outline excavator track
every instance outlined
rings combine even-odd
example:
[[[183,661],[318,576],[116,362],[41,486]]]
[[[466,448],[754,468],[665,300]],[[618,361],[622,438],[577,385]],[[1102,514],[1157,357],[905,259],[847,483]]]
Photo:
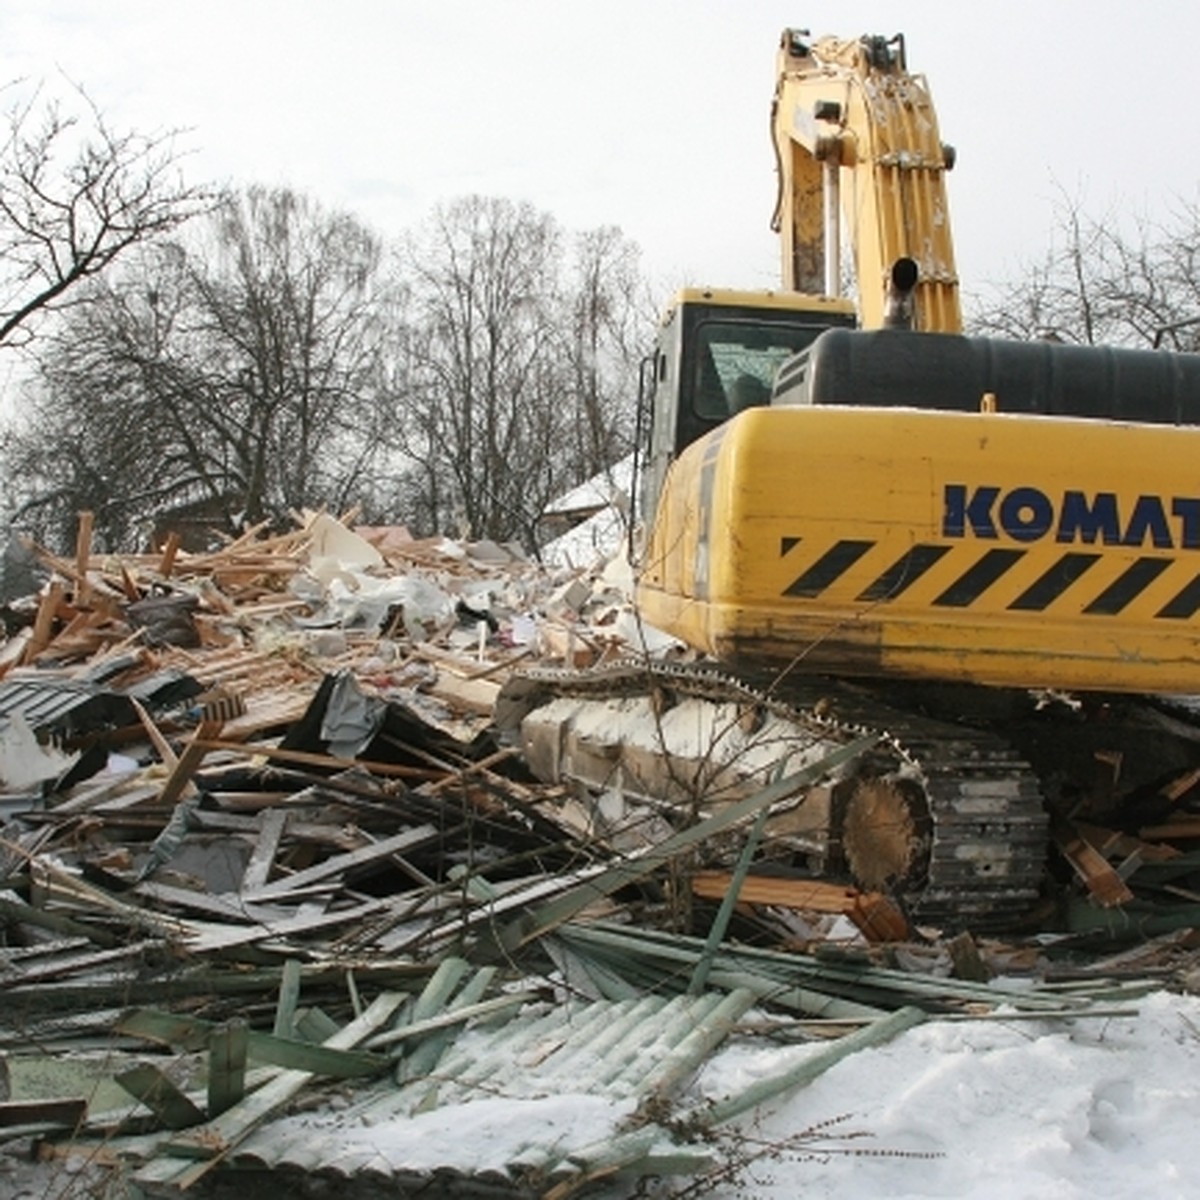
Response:
[[[671,722],[663,717],[686,700],[724,713],[712,727],[755,724],[781,758],[804,744],[819,752],[873,732],[877,739],[872,749],[841,771],[833,786],[827,862],[835,874],[847,874],[861,887],[890,894],[916,922],[952,927],[993,928],[1014,924],[1038,899],[1046,860],[1048,819],[1038,781],[1029,764],[1008,744],[992,734],[896,709],[868,693],[831,680],[807,680],[793,687],[765,689],[707,667],[624,659],[584,671],[533,667],[512,677],[497,713],[499,726],[521,736],[535,773],[552,780],[577,779],[598,788],[610,785],[621,754],[653,724],[660,757],[713,756],[712,748],[696,743],[682,755],[671,743]],[[706,762],[714,783],[727,788],[729,779]],[[598,717],[607,707],[612,717],[606,726]],[[630,789],[630,768],[621,783]]]
[[[1039,896],[1047,856],[1048,816],[1039,781],[1028,762],[1003,739],[976,729],[922,717],[853,695],[832,684],[835,709],[861,725],[884,729],[892,745],[916,774],[900,777],[920,784],[910,801],[910,811],[920,815],[928,832],[928,846],[913,846],[911,872],[901,880],[901,895],[915,919],[977,927],[1007,923],[1030,909]],[[850,868],[861,885],[883,887],[886,881],[871,875],[873,837],[881,836],[878,830],[861,834],[854,828],[853,810],[865,776],[857,776],[843,827],[843,842]]]

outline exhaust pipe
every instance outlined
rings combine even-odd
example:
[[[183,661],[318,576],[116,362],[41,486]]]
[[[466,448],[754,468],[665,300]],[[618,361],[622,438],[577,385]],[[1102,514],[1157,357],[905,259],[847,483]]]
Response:
[[[915,305],[914,291],[919,275],[917,263],[909,257],[900,257],[891,266],[886,292],[883,321],[883,328],[910,330],[914,329]]]

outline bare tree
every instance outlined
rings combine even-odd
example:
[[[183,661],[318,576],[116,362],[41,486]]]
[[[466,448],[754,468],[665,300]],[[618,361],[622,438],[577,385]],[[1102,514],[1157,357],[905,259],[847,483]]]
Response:
[[[1042,260],[1029,266],[1014,284],[995,287],[973,315],[971,326],[982,332],[1021,339],[1051,337],[1082,344],[1145,346],[1163,343],[1181,349],[1200,349],[1200,209],[1195,202],[1179,204],[1169,220],[1156,224],[1111,212],[1097,219],[1086,214],[1078,201],[1062,199],[1048,250]]]
[[[567,334],[567,351],[573,378],[573,390],[578,418],[575,423],[576,455],[581,473],[587,478],[619,461],[632,446],[633,394],[636,365],[645,350],[654,312],[640,273],[640,250],[616,228],[608,225],[576,236],[568,283],[572,300],[572,322]]]
[[[546,425],[554,399],[552,310],[560,251],[560,234],[551,217],[505,200],[472,197],[438,209],[425,227],[406,242],[405,262],[412,289],[405,404],[409,432],[403,448],[417,465],[417,476],[435,487],[426,494],[424,517],[434,528],[452,526],[476,536],[505,536],[529,528],[547,494],[553,437]]]
[[[621,458],[628,446],[643,319],[636,248],[609,228],[569,239],[549,216],[525,205],[476,197],[441,208],[404,246],[402,284],[385,270],[378,241],[350,216],[327,212],[286,190],[251,189],[228,197],[183,240],[161,239],[128,256],[119,272],[96,279],[41,345],[39,376],[18,425],[5,438],[11,499],[23,522],[56,544],[69,543],[77,508],[96,512],[95,536],[115,549],[141,544],[150,517],[165,515],[227,530],[303,507],[363,504],[372,519],[402,519],[421,531],[537,541],[537,520],[550,500]]]
[[[205,189],[183,181],[175,132],[148,135],[114,130],[80,88],[76,113],[68,113],[60,102],[45,99],[40,88],[29,97],[14,101],[3,115],[0,149],[0,345],[30,336],[33,317],[62,305],[83,281],[103,270],[131,247],[172,230],[207,206],[211,197]]]
[[[206,404],[192,418],[207,424],[225,453],[241,508],[251,519],[318,502],[340,507],[356,497],[378,444],[379,399],[387,285],[381,275],[381,247],[375,235],[350,215],[322,210],[289,190],[252,188],[221,206],[216,222],[215,252],[206,270],[192,272],[196,311],[191,366],[219,394],[219,402]]]
[[[95,512],[97,544],[109,550],[138,548],[140,518],[174,499],[179,477],[178,450],[172,446],[162,415],[163,405],[151,397],[162,393],[166,369],[165,347],[183,305],[181,284],[187,266],[181,254],[160,247],[151,256],[130,258],[120,280],[94,280],[86,289],[91,303],[70,310],[58,331],[41,342],[38,374],[25,388],[25,402],[3,432],[3,456],[9,483],[10,520],[56,548],[69,547],[79,510]],[[149,298],[169,297],[169,311],[156,309]]]
[[[182,243],[163,241],[130,258],[119,278],[94,281],[87,304],[72,308],[44,349],[36,388],[20,429],[9,434],[9,476],[22,490],[21,519],[51,537],[66,538],[78,507],[95,510],[97,535],[116,549],[140,544],[151,516],[165,513],[227,530],[306,506],[342,508],[374,489],[373,468],[382,444],[378,424],[386,418],[382,364],[387,289],[378,241],[353,218],[324,210],[287,190],[254,189],[228,197],[211,216],[205,237]]]
[[[402,448],[410,463],[404,499],[407,514],[418,527],[455,530],[474,536],[534,540],[536,520],[551,499],[619,458],[628,444],[628,412],[632,412],[632,296],[637,293],[636,250],[611,229],[580,237],[569,260],[566,237],[550,215],[507,200],[470,197],[442,207],[405,245],[404,264],[411,295],[398,391],[404,415]]]

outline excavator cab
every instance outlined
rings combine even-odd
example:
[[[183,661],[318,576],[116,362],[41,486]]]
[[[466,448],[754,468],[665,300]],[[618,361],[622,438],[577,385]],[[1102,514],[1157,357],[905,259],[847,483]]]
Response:
[[[641,463],[639,517],[648,529],[669,466],[686,447],[746,409],[769,403],[771,390],[780,367],[828,329],[855,327],[854,306],[847,300],[792,294],[686,289],[677,294],[660,323],[656,348],[643,375],[639,407],[639,423],[647,436],[638,440]]]

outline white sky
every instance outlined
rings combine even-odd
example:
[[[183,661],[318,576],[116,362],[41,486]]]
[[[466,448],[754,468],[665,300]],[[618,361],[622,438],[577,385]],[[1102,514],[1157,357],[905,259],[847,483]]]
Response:
[[[1041,257],[1061,197],[1080,198],[1087,213],[1165,215],[1180,197],[1197,200],[1200,129],[1192,119],[1191,61],[1200,42],[1200,5],[1148,0],[1135,7],[1106,0],[841,1],[822,5],[783,0],[434,0],[2,0],[0,26],[6,76],[80,82],[115,125],[147,131],[187,127],[192,179],[287,184],[360,216],[386,237],[415,224],[435,203],[474,192],[530,201],[573,230],[614,223],[643,248],[646,271],[663,294],[684,282],[768,288],[777,282],[776,238],[767,228],[776,186],[767,123],[778,35],[787,24],[848,37],[863,33],[906,34],[909,68],[928,76],[943,135],[960,153],[949,187],[960,274],[967,292],[1020,275],[1022,263]]]

